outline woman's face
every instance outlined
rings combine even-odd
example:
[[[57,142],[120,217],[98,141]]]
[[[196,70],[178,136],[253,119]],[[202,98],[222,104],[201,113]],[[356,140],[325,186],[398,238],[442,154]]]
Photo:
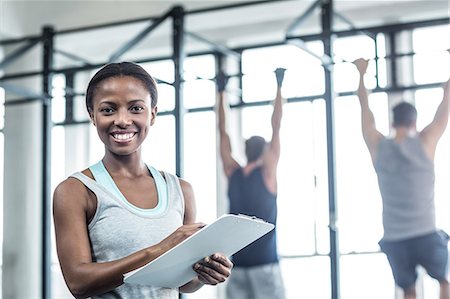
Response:
[[[117,155],[129,155],[139,150],[148,133],[149,127],[154,123],[157,111],[156,107],[151,108],[151,98],[150,94],[141,81],[131,76],[123,76],[109,78],[99,83],[94,92],[93,101],[93,110],[91,117],[100,138],[105,145],[106,149]]]

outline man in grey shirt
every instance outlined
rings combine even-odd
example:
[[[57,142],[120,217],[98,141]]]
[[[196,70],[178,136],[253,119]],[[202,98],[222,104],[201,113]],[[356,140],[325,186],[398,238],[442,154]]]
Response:
[[[378,177],[378,182],[383,203],[383,219],[384,235],[380,243],[381,248],[388,258],[396,284],[403,289],[405,299],[416,299],[415,282],[417,278],[416,267],[420,265],[425,268],[429,275],[440,282],[440,299],[450,299],[450,294],[447,273],[448,251],[447,252],[448,234],[436,228],[434,197],[434,158],[437,145],[447,126],[449,115],[450,79],[444,86],[444,95],[432,122],[419,132],[416,128],[417,110],[410,104],[404,101],[393,108],[393,124],[394,134],[392,138],[387,138],[376,129],[374,116],[369,107],[367,90],[364,85],[364,75],[367,69],[368,61],[363,59],[358,59],[354,63],[360,73],[359,80],[358,95],[361,109],[362,132]]]

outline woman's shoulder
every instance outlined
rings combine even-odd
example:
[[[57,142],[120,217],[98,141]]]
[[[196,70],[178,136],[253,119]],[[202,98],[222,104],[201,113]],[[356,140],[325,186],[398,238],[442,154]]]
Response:
[[[172,185],[174,183],[178,184],[178,182],[180,186],[183,191],[187,190],[188,191],[192,190],[192,185],[187,181],[183,178],[182,178],[177,175],[166,171],[158,170],[158,171],[166,182],[172,181]]]
[[[64,180],[55,188],[54,193],[53,199],[54,203],[60,203],[64,205],[68,205],[80,203],[84,201],[74,200],[74,198],[85,197],[87,198],[89,195],[86,186],[80,180],[73,176],[70,176]],[[85,170],[77,173],[83,174],[89,177],[90,172]]]
[[[191,184],[187,181],[185,179],[179,178],[178,179],[180,183],[180,187],[181,185],[182,190],[192,190],[193,188]]]

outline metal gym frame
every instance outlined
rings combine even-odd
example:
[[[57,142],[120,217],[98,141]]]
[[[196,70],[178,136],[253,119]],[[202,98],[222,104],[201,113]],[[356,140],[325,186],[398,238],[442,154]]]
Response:
[[[169,59],[173,60],[175,72],[174,83],[163,82],[173,86],[175,90],[175,110],[159,114],[171,114],[175,116],[176,162],[176,175],[183,175],[183,117],[186,112],[212,111],[215,107],[184,109],[183,100],[183,63],[186,56],[193,56],[211,54],[215,55],[217,71],[223,68],[222,57],[229,56],[236,57],[241,68],[240,54],[245,50],[286,44],[291,42],[322,61],[325,72],[325,93],[320,95],[291,98],[285,99],[289,102],[312,101],[318,99],[326,99],[326,117],[328,173],[329,220],[330,256],[331,282],[331,299],[340,299],[338,230],[337,226],[335,166],[334,115],[333,105],[335,96],[344,96],[354,94],[354,92],[333,93],[332,79],[333,65],[333,38],[364,34],[374,39],[376,48],[376,35],[380,33],[386,34],[389,42],[389,55],[381,57],[389,60],[388,66],[391,76],[389,87],[380,89],[378,82],[374,92],[394,92],[441,86],[437,84],[427,84],[408,86],[398,86],[396,74],[396,58],[415,55],[412,53],[396,53],[396,33],[416,28],[448,24],[450,19],[446,18],[423,21],[362,28],[355,28],[352,23],[333,9],[333,0],[317,0],[293,22],[287,30],[285,41],[274,43],[257,44],[241,48],[230,49],[224,46],[209,41],[193,33],[186,32],[184,26],[185,15],[198,14],[247,6],[293,0],[267,0],[261,1],[241,2],[237,4],[187,11],[181,6],[175,6],[160,17],[151,17],[58,31],[48,26],[44,27],[41,35],[10,39],[0,40],[0,47],[26,43],[0,61],[0,71],[16,60],[35,46],[41,42],[43,48],[42,63],[42,70],[2,75],[0,79],[0,88],[23,97],[6,103],[4,105],[19,105],[39,100],[42,105],[42,158],[43,162],[42,177],[42,232],[43,236],[42,249],[42,298],[51,298],[51,276],[50,209],[51,199],[50,195],[51,161],[51,128],[55,125],[69,125],[85,123],[87,121],[76,121],[73,116],[74,96],[81,95],[74,92],[74,77],[77,72],[97,69],[106,63],[120,60],[121,56],[133,47],[162,23],[168,19],[172,19],[172,42],[173,50],[171,56],[145,59],[133,62],[141,63]],[[150,20],[150,25],[115,51],[105,63],[93,64],[87,59],[56,49],[53,42],[55,36],[114,26],[124,25]],[[52,78],[56,74],[64,74],[66,79],[66,117],[64,122],[56,124],[52,122],[51,112],[52,98],[51,94]],[[299,36],[292,34],[316,9],[320,9],[320,20],[322,32],[318,34]],[[42,76],[42,94],[37,94],[26,89],[9,84],[8,80],[31,77]],[[207,52],[185,53],[184,45],[187,36],[210,46],[212,50]],[[57,69],[53,67],[54,54],[58,54],[82,63],[82,66]],[[322,41],[324,45],[324,55],[319,57],[305,46],[308,41]],[[351,27],[347,30],[335,31],[332,26],[334,18],[342,21]],[[244,103],[240,95],[240,102],[231,108],[236,108],[259,105],[266,105],[270,102]],[[242,69],[237,75],[242,89]],[[375,58],[378,75],[378,53]]]

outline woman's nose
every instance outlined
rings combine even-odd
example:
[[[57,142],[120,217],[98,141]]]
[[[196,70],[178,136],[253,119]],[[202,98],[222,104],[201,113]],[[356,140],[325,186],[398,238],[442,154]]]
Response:
[[[114,125],[121,126],[119,127],[127,126],[132,124],[132,121],[127,112],[128,111],[119,111],[119,112],[114,120]]]

